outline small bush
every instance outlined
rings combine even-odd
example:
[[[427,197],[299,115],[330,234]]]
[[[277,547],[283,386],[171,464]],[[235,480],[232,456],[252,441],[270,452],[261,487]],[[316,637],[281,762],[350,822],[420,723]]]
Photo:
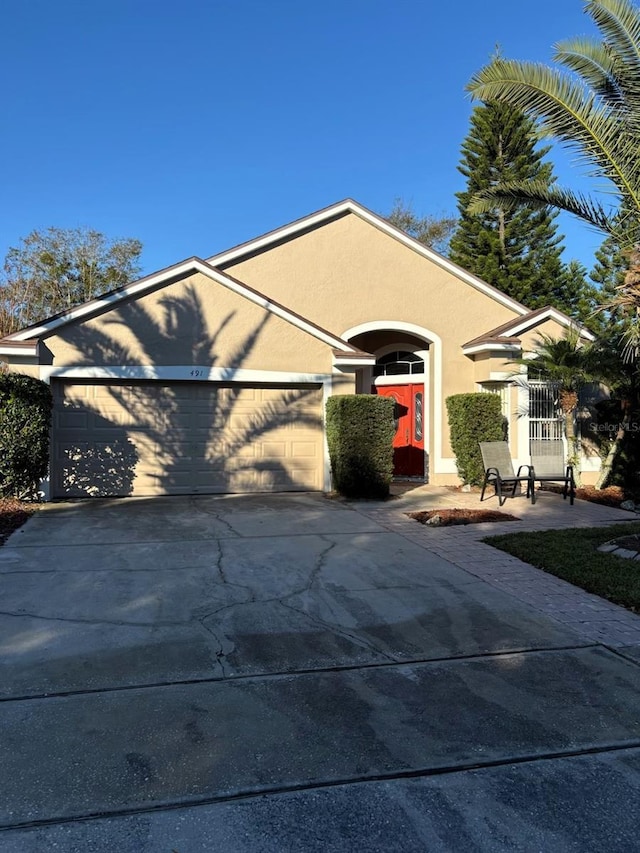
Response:
[[[371,395],[349,395],[329,398],[327,402],[327,436],[334,488],[345,497],[382,499],[388,496],[393,470],[393,438],[395,432],[393,418],[394,401],[390,398]]]
[[[37,496],[39,481],[47,475],[49,455],[49,434],[51,419],[52,397],[49,387],[38,379],[16,373],[0,373],[0,493],[1,497],[33,498]]]
[[[480,485],[485,477],[479,443],[485,441],[501,441],[505,439],[505,419],[501,411],[501,402],[497,395],[486,393],[468,393],[451,396],[446,401],[450,432],[450,440],[459,475],[465,484]]]

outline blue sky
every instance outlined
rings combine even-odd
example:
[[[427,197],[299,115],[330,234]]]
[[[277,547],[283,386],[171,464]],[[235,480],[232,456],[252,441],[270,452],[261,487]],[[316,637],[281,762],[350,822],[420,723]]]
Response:
[[[34,228],[90,226],[111,236],[134,236],[144,241],[143,268],[148,273],[195,254],[205,257],[349,196],[380,214],[389,211],[396,196],[411,201],[419,214],[455,212],[455,192],[463,188],[463,178],[456,170],[472,107],[464,86],[499,43],[505,56],[549,62],[554,41],[595,31],[579,0],[537,0],[534,6],[506,0],[449,0],[202,0],[4,0],[0,38],[2,85],[0,257]],[[589,266],[602,237],[574,220],[562,219],[568,257],[577,257]],[[567,155],[560,156],[557,171],[564,183],[576,186],[582,179]]]

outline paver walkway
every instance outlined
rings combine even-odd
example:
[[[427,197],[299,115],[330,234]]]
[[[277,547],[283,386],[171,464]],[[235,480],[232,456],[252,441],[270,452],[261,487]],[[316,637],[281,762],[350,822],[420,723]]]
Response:
[[[603,526],[639,520],[637,514],[577,499],[573,505],[552,492],[538,491],[536,504],[532,505],[523,495],[510,499],[499,509],[496,497],[480,503],[478,493],[453,491],[444,487],[422,486],[408,491],[388,503],[357,502],[358,510],[387,529],[401,534],[411,541],[442,557],[495,587],[508,593],[572,629],[585,638],[636,656],[640,647],[640,616],[528,564],[483,542],[487,536],[529,531]],[[517,521],[431,527],[423,525],[408,517],[410,511],[453,507],[476,509],[497,509],[518,517]]]

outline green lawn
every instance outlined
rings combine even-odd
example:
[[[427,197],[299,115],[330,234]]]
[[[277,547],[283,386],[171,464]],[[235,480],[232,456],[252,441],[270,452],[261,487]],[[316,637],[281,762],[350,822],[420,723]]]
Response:
[[[640,561],[622,559],[596,550],[599,545],[617,537],[640,533],[640,523],[626,523],[603,528],[589,528],[543,531],[531,533],[518,533],[487,537],[483,541],[590,592],[623,606],[640,614]]]

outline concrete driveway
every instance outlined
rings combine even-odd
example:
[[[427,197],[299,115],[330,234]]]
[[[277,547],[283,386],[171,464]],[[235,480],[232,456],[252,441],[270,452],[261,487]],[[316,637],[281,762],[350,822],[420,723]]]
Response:
[[[209,497],[90,502],[47,506],[0,550],[0,849],[5,853],[40,851],[146,853],[329,851],[627,851],[640,848],[640,666],[632,660],[587,639],[355,509],[314,495],[255,497]]]

